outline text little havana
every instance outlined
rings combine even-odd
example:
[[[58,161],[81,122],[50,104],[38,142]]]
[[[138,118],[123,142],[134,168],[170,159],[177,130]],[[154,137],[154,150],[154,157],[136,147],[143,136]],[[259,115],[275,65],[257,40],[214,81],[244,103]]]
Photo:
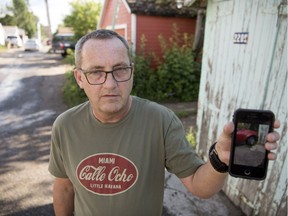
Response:
[[[89,165],[85,165],[87,166],[83,167],[79,174],[79,176],[80,180],[93,181],[101,182],[105,181],[124,182],[131,182],[129,181],[133,180],[134,176],[133,174],[127,174],[127,169],[123,169],[122,172],[119,166],[117,166],[113,167],[109,172],[105,172],[106,170],[106,166],[100,166],[96,167]]]
[[[90,188],[105,189],[116,189],[121,190],[122,188],[122,186],[120,185],[106,184],[92,184],[91,182],[90,187]]]

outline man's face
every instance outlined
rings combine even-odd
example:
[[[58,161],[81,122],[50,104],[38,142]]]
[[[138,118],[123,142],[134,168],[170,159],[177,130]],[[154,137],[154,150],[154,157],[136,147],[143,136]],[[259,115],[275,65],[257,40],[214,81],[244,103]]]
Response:
[[[100,120],[103,118],[107,119],[115,117],[119,119],[123,118],[128,111],[130,106],[129,101],[129,97],[133,84],[133,73],[131,79],[125,82],[118,82],[113,78],[111,73],[107,74],[107,78],[104,84],[96,85],[90,85],[82,71],[76,69],[74,73],[79,86],[84,90],[92,105],[94,115]],[[122,42],[117,38],[100,40],[90,39],[84,45],[82,51],[82,58],[81,69],[86,70],[92,70],[111,71],[117,68],[130,66],[130,62],[126,48]]]

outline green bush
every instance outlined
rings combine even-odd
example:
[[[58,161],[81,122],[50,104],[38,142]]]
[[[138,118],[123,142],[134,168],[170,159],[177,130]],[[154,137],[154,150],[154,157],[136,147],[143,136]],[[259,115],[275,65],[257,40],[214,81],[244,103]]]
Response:
[[[194,54],[192,50],[192,36],[187,34],[179,35],[176,24],[173,27],[173,35],[168,41],[160,35],[159,40],[162,50],[163,56],[157,59],[152,57],[153,53],[149,55],[145,53],[145,46],[146,40],[144,40],[142,35],[141,44],[141,51],[135,58],[135,70],[134,89],[132,93],[139,96],[159,101],[190,101],[197,100],[198,96],[200,79],[201,67],[200,63],[196,62]],[[158,66],[154,69],[150,66],[153,60],[158,62]]]
[[[65,58],[64,59],[65,63],[72,65],[76,64],[75,63],[74,50],[70,49],[67,49],[67,54]]]
[[[142,97],[147,97],[145,98],[153,99],[155,91],[155,85],[157,77],[155,73],[151,67],[150,60],[146,58],[143,56],[135,56],[133,62],[134,60],[134,80],[132,94]]]
[[[66,78],[63,89],[63,97],[66,104],[70,107],[77,105],[87,100],[89,100],[88,99],[85,93],[78,85],[75,79],[73,68],[71,71],[67,71],[65,75],[66,75]],[[75,61],[74,52],[73,50],[69,49],[67,53],[68,54],[65,59],[62,60],[67,64],[74,65]]]
[[[194,61],[194,54],[192,50],[192,36],[184,34],[182,38],[178,34],[176,26],[174,26],[174,33],[168,44],[168,42],[161,36],[159,38],[163,53],[163,63],[157,68],[157,72],[159,76],[159,86],[162,98],[164,100],[172,99],[182,101],[192,101],[198,98],[199,87],[201,68],[200,64]]]
[[[74,75],[73,70],[66,72],[66,79],[63,90],[63,97],[66,104],[70,107],[77,105],[87,100],[87,97],[82,89],[80,89],[74,77]]]
[[[144,35],[142,35],[141,40],[140,50],[137,55],[133,55],[134,69],[134,83],[133,87],[132,94],[141,97],[152,100],[157,100],[157,84],[159,80],[158,76],[152,66],[153,57],[152,54],[145,54],[146,39]]]

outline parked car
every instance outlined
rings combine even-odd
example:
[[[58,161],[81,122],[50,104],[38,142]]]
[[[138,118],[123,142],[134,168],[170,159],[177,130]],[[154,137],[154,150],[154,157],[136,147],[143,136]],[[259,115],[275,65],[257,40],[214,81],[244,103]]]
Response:
[[[41,47],[41,45],[37,39],[29,39],[25,42],[24,46],[24,50],[27,51],[39,51]]]
[[[52,42],[52,52],[59,53],[64,57],[67,55],[67,51],[70,49],[73,50],[75,49],[75,45],[74,36],[73,34],[57,34],[53,37]]]
[[[236,140],[238,145],[239,144],[246,144],[251,146],[256,144],[258,140],[258,135],[256,131],[247,129],[241,129],[237,131]]]
[[[21,38],[18,36],[10,35],[12,36],[7,36],[6,41],[6,43],[10,45],[12,47],[22,47],[23,43]]]

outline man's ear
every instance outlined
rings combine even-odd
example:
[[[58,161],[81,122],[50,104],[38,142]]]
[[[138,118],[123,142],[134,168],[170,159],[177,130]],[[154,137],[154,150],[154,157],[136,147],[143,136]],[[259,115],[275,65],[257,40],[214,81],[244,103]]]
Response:
[[[81,70],[80,72],[76,67],[74,70],[74,76],[77,83],[80,88],[83,89],[83,79],[82,81],[83,78]]]

